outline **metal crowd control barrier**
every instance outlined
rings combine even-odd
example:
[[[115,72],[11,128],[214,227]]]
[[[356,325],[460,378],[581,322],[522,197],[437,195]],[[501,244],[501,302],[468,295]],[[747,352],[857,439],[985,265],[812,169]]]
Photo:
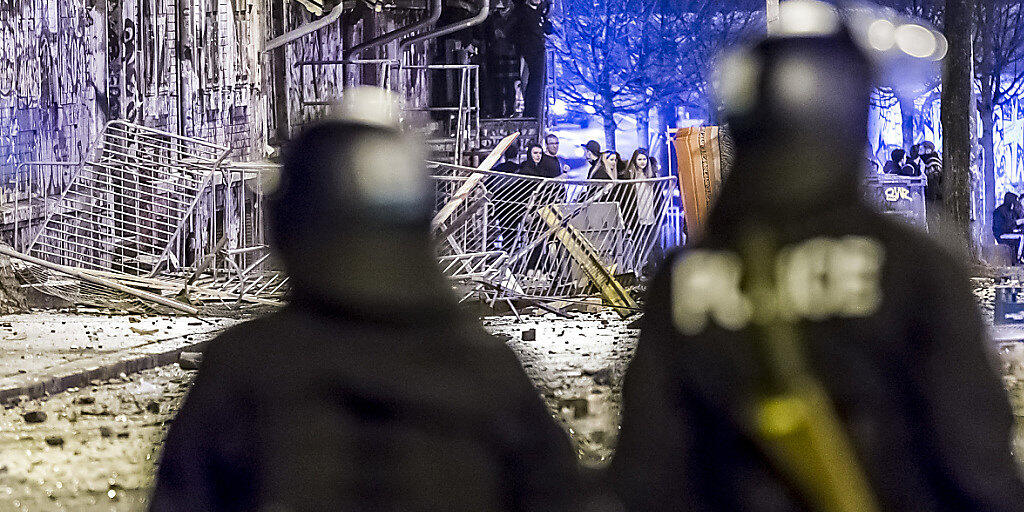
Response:
[[[924,194],[924,190],[927,185],[927,179],[923,176],[917,176],[911,177],[886,174],[868,175],[865,180],[864,189],[868,202],[874,205],[885,215],[898,218],[925,231],[928,229]]]
[[[194,256],[194,270],[190,282],[221,294],[224,302],[246,296],[266,298],[280,298],[287,289],[288,278],[273,262],[267,238],[264,210],[264,184],[268,181],[267,174],[279,173],[279,165],[267,162],[226,163],[220,166],[209,191],[208,210],[196,224],[205,224],[205,229],[196,229],[196,236],[203,239],[195,246],[201,248]]]
[[[32,238],[51,211],[54,205],[82,164],[77,162],[62,162],[30,161],[17,165],[14,173],[5,180],[0,198],[0,205],[4,208],[3,223],[11,227],[10,239],[12,246],[19,251],[24,252]]]
[[[227,156],[228,149],[199,139],[189,138],[121,121],[112,121],[106,125],[102,136],[99,158],[80,167],[62,194],[28,249],[31,255],[55,263],[85,269],[106,270],[139,276],[156,274],[172,253],[173,244],[181,234],[199,199],[221,161]]]
[[[503,173],[435,163],[434,179],[438,208],[447,203],[469,176],[477,173],[485,176],[439,230],[442,262],[451,263],[462,257],[469,261],[466,273],[492,276],[489,282],[477,281],[475,289],[491,301],[518,297],[550,299],[587,295],[607,284],[601,276],[640,275],[654,244],[659,243],[660,234],[676,183],[675,177],[634,180],[584,180],[551,179]],[[490,268],[486,268],[482,255],[492,255]],[[504,257],[492,257],[499,252]]]

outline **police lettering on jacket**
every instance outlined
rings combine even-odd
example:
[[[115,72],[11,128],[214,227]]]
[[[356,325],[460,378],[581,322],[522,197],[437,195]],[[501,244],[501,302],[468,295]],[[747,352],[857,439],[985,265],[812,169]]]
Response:
[[[885,252],[879,242],[865,237],[850,236],[841,238],[815,238],[781,249],[774,262],[774,289],[770,290],[772,313],[782,319],[818,321],[838,317],[852,318],[869,316],[876,312],[882,297],[880,274]],[[698,249],[691,251],[674,262],[672,269],[672,313],[674,326],[684,334],[693,335],[704,331],[710,321],[727,330],[741,330],[750,323],[754,313],[749,291],[743,288],[744,272],[742,259],[734,252]]]

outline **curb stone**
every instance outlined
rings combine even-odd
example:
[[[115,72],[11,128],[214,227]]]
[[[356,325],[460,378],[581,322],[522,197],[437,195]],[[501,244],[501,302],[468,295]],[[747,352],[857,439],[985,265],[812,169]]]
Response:
[[[122,373],[130,374],[157,367],[164,366],[177,362],[180,352],[199,352],[207,345],[208,341],[218,335],[219,331],[196,334],[191,334],[159,341],[127,349],[119,352],[91,357],[62,364],[47,369],[45,376],[26,374],[0,378],[0,404],[5,404],[19,397],[26,397],[30,400],[61,392],[73,387],[88,387],[93,380],[105,380],[117,377]]]

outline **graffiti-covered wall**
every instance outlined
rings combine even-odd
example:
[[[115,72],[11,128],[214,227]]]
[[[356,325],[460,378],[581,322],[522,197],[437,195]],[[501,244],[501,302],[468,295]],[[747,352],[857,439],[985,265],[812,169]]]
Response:
[[[1005,105],[995,107],[994,140],[994,167],[996,188],[994,197],[999,198],[1007,191],[1024,192],[1024,95],[1010,99]],[[884,163],[888,158],[889,151],[902,146],[902,122],[899,105],[893,101],[872,107],[870,122],[871,151],[876,163]],[[941,136],[939,91],[935,90],[919,98],[915,106],[917,111],[914,118],[915,127],[914,142],[931,141],[941,148]]]
[[[244,160],[265,156],[272,119],[272,79],[269,75],[270,56],[261,51],[263,41],[272,37],[271,0],[0,0],[0,173],[10,174],[20,161],[80,161],[89,158],[89,151],[106,121],[120,119],[229,146],[234,159]],[[365,10],[360,14],[346,13],[342,20],[289,44],[285,50],[287,125],[291,130],[324,115],[324,108],[315,102],[340,98],[343,75],[341,66],[326,64],[297,67],[299,61],[341,60],[344,47],[410,22],[422,13],[405,9],[375,13]],[[300,2],[286,1],[284,27],[291,30],[316,19]],[[352,83],[374,83],[379,77],[372,66],[349,69]],[[386,52],[393,57],[397,45],[395,41]],[[372,58],[383,54],[370,52],[360,57]]]
[[[102,122],[102,112],[107,106],[103,59],[105,42],[104,17],[101,9],[81,0],[0,0],[0,172],[8,176],[18,162],[29,160],[79,161],[84,157]]]
[[[995,141],[995,153],[994,157],[996,180],[996,197],[1000,199],[1006,191],[1012,191],[1018,194],[1024,193],[1024,96],[1018,96],[1006,104],[996,108],[995,113],[996,120],[994,137]]]
[[[79,161],[87,158],[91,146],[106,120],[121,119],[216,142],[230,147],[234,158],[246,159],[261,155],[265,143],[266,105],[258,40],[266,31],[266,0],[0,0],[0,170],[9,174],[19,162],[34,160]]]
[[[339,100],[346,78],[350,84],[384,85],[390,76],[394,86],[394,70],[384,63],[360,65],[342,65],[336,62],[343,59],[344,49],[402,26],[414,23],[421,14],[411,10],[396,9],[372,14],[347,13],[340,22],[317,31],[288,46],[286,50],[287,80],[288,88],[287,95],[290,130],[295,130],[312,120],[322,117],[327,111],[323,104]],[[397,59],[399,41],[394,41],[384,47],[367,51],[352,58],[362,60],[385,59]],[[293,28],[309,22],[311,18],[310,12],[293,1],[286,11],[286,25]],[[412,54],[407,62],[424,65],[423,54]],[[426,83],[419,86],[426,90]]]

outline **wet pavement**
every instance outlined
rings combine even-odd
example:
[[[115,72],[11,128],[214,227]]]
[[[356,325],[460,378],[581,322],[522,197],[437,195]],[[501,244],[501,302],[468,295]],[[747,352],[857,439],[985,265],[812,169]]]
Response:
[[[44,399],[27,401],[5,408],[0,415],[0,511],[59,511],[82,512],[139,511],[145,508],[162,439],[171,420],[195,373],[182,370],[176,364],[75,388]]]
[[[21,511],[127,512],[144,510],[164,433],[196,372],[182,370],[175,364],[101,382],[37,400],[7,405],[0,415],[0,512]],[[556,419],[571,433],[582,464],[596,468],[608,462],[618,431],[622,378],[634,350],[637,332],[610,310],[597,313],[575,313],[571,320],[543,313],[518,319],[509,316],[484,318],[486,328],[506,341],[517,355]],[[1024,420],[1024,343],[1006,343],[999,347],[1002,375],[1019,419]],[[1019,459],[1024,452],[1024,424],[1023,420],[1014,447]],[[985,309],[987,283],[977,282],[979,299]],[[46,413],[44,422],[28,422],[34,412]]]

